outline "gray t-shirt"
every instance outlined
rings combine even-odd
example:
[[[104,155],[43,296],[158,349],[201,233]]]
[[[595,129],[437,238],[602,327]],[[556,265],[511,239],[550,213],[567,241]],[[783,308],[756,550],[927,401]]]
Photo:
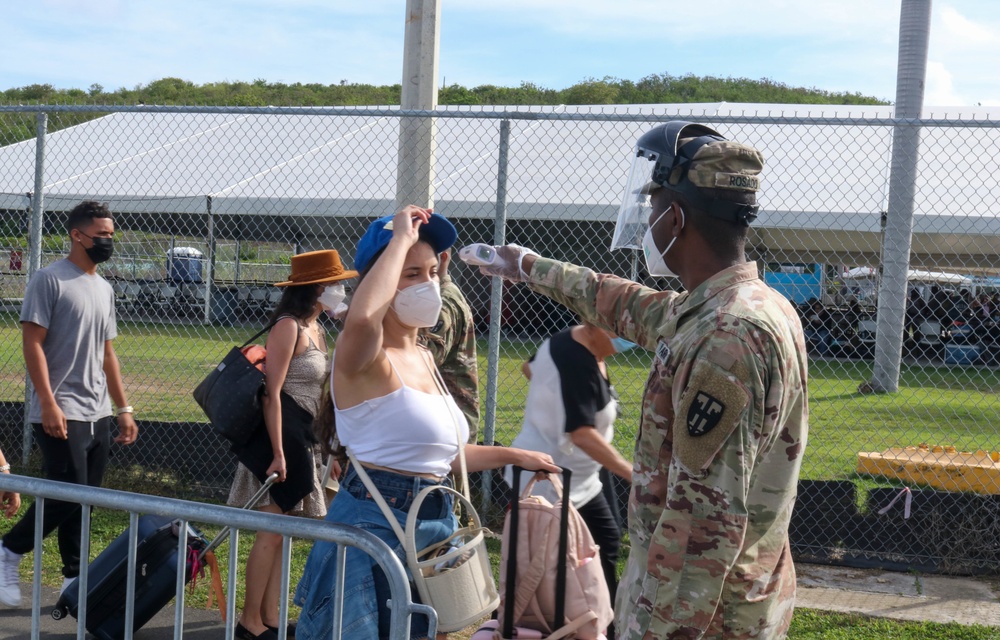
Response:
[[[117,336],[113,288],[99,275],[89,275],[65,258],[36,272],[28,283],[19,321],[33,323],[48,329],[42,348],[47,361],[50,384],[58,405],[68,420],[91,422],[110,415],[111,408],[103,366],[105,342]],[[29,398],[29,422],[41,423],[41,409],[37,395],[32,388]]]

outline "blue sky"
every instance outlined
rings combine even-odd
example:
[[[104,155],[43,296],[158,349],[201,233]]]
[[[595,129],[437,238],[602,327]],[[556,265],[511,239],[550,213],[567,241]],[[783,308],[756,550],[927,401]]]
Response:
[[[524,81],[559,90],[588,78],[611,77],[634,80],[653,74],[687,74],[758,78],[833,91],[855,91],[889,100],[894,100],[900,0],[715,0],[711,3],[665,0],[441,0],[440,82],[471,87],[483,84],[516,86]],[[131,87],[170,75],[197,83],[262,79],[281,82],[394,84],[400,82],[405,0],[35,0],[4,3],[5,31],[0,47],[0,89],[38,83],[86,89],[95,82],[109,89]],[[934,1],[925,105],[1000,105],[1000,13],[995,0]]]

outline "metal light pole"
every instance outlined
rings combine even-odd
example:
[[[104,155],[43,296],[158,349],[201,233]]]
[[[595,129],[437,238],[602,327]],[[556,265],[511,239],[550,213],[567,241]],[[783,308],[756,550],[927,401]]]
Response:
[[[907,282],[912,236],[915,186],[920,143],[920,127],[905,124],[894,126],[888,204],[882,250],[882,274],[878,297],[877,328],[872,381],[868,384],[872,392],[896,392],[898,388],[905,316]],[[899,119],[920,119],[923,105],[931,15],[931,0],[903,0],[901,7],[895,117]]]
[[[437,89],[440,12],[440,0],[407,0],[401,103],[402,110],[430,111],[437,108],[438,87]],[[402,117],[400,123],[396,200],[397,208],[406,204],[433,207],[433,188],[436,127],[433,118],[419,117]]]

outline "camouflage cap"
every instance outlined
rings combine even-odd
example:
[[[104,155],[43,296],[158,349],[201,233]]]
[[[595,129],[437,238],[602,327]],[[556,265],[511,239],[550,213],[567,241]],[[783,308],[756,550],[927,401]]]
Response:
[[[706,144],[698,149],[687,167],[687,180],[695,186],[705,188],[716,188],[746,192],[756,192],[760,190],[760,174],[764,164],[763,154],[752,147],[734,141],[720,140]],[[648,195],[665,186],[651,180],[641,187],[639,193]],[[677,166],[670,176],[670,184],[677,185],[683,178],[684,166]],[[695,138],[687,138],[680,141],[679,146],[682,146]]]
[[[754,148],[738,142],[727,140],[716,140],[702,146],[695,153],[690,163],[687,173],[687,180],[698,187],[722,189],[746,192],[757,192],[760,188],[760,174],[764,165],[763,153]],[[691,139],[680,140],[681,147]],[[671,176],[671,184],[676,173],[675,168],[675,174]]]

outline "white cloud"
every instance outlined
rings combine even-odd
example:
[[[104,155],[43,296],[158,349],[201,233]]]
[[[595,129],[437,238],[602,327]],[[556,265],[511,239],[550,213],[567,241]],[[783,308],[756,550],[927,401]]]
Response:
[[[924,102],[928,106],[959,106],[968,104],[967,100],[956,93],[952,73],[940,62],[929,61],[927,65]]]
[[[961,11],[953,4],[942,4],[934,10],[931,28],[929,58],[939,66],[932,70],[929,64],[927,98],[924,104],[971,105],[1000,105],[996,98],[1000,93],[1000,76],[994,73],[996,61],[1000,60],[1000,21],[995,10],[995,2],[967,0],[961,3]]]
[[[995,43],[1000,35],[988,25],[974,22],[961,14],[953,7],[949,5],[942,5],[940,12],[940,23],[944,30],[943,37],[950,39],[954,38],[955,43],[965,47],[972,45],[989,44]]]

